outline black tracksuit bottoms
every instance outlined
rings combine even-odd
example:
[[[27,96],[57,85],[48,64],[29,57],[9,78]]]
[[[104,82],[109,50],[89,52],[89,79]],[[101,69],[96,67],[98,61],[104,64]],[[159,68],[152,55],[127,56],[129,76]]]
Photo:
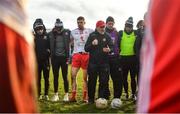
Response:
[[[140,73],[140,60],[141,59],[137,58],[137,64],[136,69],[137,81],[138,87],[139,85]]]
[[[105,90],[107,89],[109,80],[109,64],[97,64],[89,63],[88,68],[88,97],[89,97],[88,101],[90,102],[94,102],[96,88],[96,84],[98,76],[99,76],[99,81],[98,98],[105,98],[106,91]]]
[[[110,75],[113,82],[113,89],[114,95],[113,93],[113,98],[120,98],[122,94],[123,81],[122,72],[121,64],[120,59],[118,56],[110,56],[109,59],[110,71]],[[106,91],[107,91],[106,94],[106,99],[109,99],[110,94],[109,85],[108,83],[108,87]]]
[[[47,95],[48,95],[49,85],[49,71],[50,69],[49,60],[45,60],[43,61],[38,61],[38,74],[37,85],[38,89],[37,87],[38,91],[38,94],[40,97],[41,93],[41,75],[43,71],[43,75],[45,84],[45,89],[44,94]]]
[[[136,92],[136,78],[135,80],[136,76],[137,66],[137,61],[136,56],[121,56],[122,67],[123,77],[123,83],[124,89],[126,94],[128,94],[128,73],[130,70],[131,84],[131,88],[132,94],[135,94]]]
[[[67,62],[66,64],[67,60],[65,56],[57,56],[53,57],[52,61],[52,65],[54,80],[54,92],[57,93],[58,91],[58,84],[59,86],[58,82],[59,78],[59,72],[61,66],[62,75],[64,83],[64,91],[67,93],[69,90],[68,74],[68,66]]]

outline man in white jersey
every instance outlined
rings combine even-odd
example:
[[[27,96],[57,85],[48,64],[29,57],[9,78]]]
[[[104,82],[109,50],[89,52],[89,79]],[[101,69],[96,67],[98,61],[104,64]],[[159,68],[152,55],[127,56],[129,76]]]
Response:
[[[83,74],[83,101],[86,102],[87,102],[88,98],[87,91],[87,68],[89,59],[89,55],[86,51],[85,53],[84,47],[88,37],[89,37],[89,34],[93,32],[93,30],[88,28],[86,28],[84,27],[85,23],[85,18],[81,16],[80,15],[77,19],[77,22],[78,28],[74,29],[71,33],[71,41],[74,46],[73,54],[72,59],[71,77],[72,81],[72,94],[70,100],[72,102],[76,102],[76,85],[77,87],[76,81],[76,77],[78,72],[80,68],[82,68]]]

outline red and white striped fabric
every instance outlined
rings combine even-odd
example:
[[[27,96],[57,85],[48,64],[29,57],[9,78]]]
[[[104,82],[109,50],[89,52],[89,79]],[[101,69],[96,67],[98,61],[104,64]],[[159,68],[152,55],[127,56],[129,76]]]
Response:
[[[179,19],[180,15],[180,0],[151,0],[147,20],[147,32],[142,49],[142,59],[141,74],[138,104],[138,108],[137,113],[150,113],[161,112],[159,113],[180,112],[180,23]]]
[[[32,112],[36,112],[35,91],[35,61],[33,47],[33,41],[30,30],[28,27],[27,22],[27,18],[24,11],[25,9],[24,4],[25,0],[0,0],[0,112]]]

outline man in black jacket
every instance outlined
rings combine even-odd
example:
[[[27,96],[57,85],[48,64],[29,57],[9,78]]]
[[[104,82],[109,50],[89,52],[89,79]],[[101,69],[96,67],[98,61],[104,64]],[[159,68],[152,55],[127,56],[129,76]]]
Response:
[[[37,59],[38,67],[38,76],[37,80],[38,86],[37,84],[38,88],[38,92],[39,100],[42,100],[43,98],[43,96],[41,94],[41,72],[43,72],[43,74],[45,82],[45,91],[44,95],[45,94],[44,98],[45,100],[49,100],[48,94],[49,84],[49,67],[50,69],[49,60],[50,51],[49,48],[48,37],[46,31],[46,29],[43,23],[42,19],[36,19],[36,21],[34,23],[33,27],[34,31],[34,35],[35,39],[34,38],[35,44],[35,50]]]
[[[145,30],[145,25],[144,20],[140,20],[137,24],[136,28],[137,26],[137,39],[135,41],[135,45],[134,46],[137,59],[137,72],[136,70],[137,76],[137,81],[139,84],[139,80],[140,66],[140,53],[143,40],[144,36],[145,32],[144,34]]]
[[[61,66],[62,72],[62,73],[64,84],[65,95],[63,101],[69,101],[68,91],[69,91],[68,75],[68,70],[69,52],[70,34],[70,30],[66,29],[63,28],[63,23],[60,19],[56,19],[55,26],[53,29],[49,34],[50,47],[51,55],[51,59],[53,72],[54,78],[54,93],[55,93],[53,97],[52,96],[52,101],[57,101],[59,100],[58,93],[58,86],[59,70]]]
[[[97,77],[99,74],[99,89],[98,98],[105,98],[106,96],[106,90],[108,86],[109,76],[109,60],[108,55],[113,49],[113,45],[112,41],[110,37],[105,31],[105,25],[104,21],[101,21],[101,20],[96,23],[96,31],[90,34],[90,35],[85,45],[85,51],[89,52],[90,55],[88,67],[88,102],[90,103],[94,103],[95,92]]]

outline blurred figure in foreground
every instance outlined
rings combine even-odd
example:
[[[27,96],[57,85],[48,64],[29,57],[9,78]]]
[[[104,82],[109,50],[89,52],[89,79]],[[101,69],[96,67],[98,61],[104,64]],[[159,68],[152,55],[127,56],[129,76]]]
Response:
[[[35,61],[33,49],[33,39],[30,30],[27,26],[27,19],[26,15],[24,11],[24,1],[22,0],[1,0],[0,3],[0,15],[1,13],[0,20],[0,112],[9,113],[7,112],[16,113],[20,113],[24,112],[29,113],[36,112],[35,92],[34,88],[35,82]]]
[[[151,0],[150,8],[147,16],[147,20],[146,35],[144,40],[142,50],[142,69],[140,81],[140,86],[138,102],[138,112],[141,113],[180,113],[180,79],[179,74],[180,62],[179,57],[180,59],[180,25],[178,17],[180,16],[180,0]]]

